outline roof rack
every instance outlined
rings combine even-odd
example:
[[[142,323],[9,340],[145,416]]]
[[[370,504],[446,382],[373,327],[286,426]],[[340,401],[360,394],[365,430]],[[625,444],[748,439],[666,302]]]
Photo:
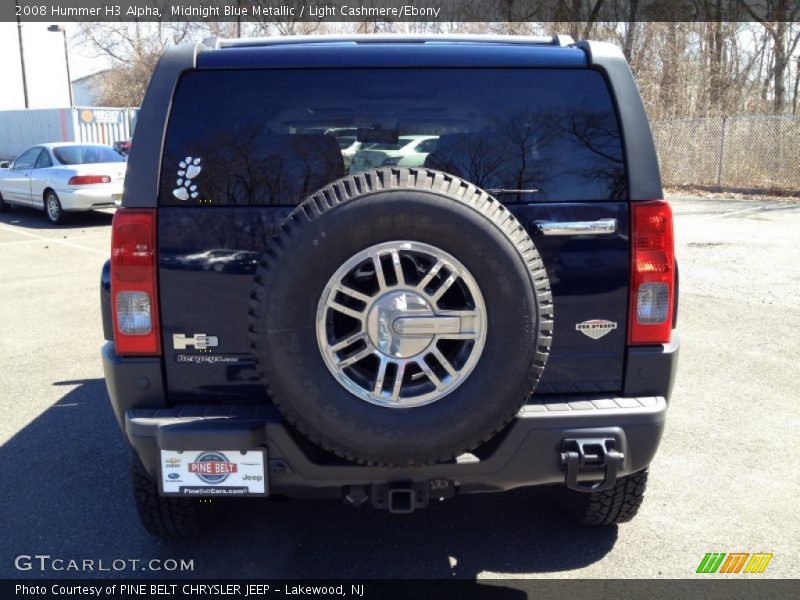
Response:
[[[457,35],[441,34],[419,35],[391,34],[360,34],[356,35],[319,35],[236,38],[232,39],[211,37],[203,41],[204,45],[211,49],[243,47],[259,47],[300,44],[344,43],[360,44],[383,43],[435,44],[440,43],[479,43],[532,45],[562,47],[574,44],[573,38],[567,35],[535,36],[489,35]]]

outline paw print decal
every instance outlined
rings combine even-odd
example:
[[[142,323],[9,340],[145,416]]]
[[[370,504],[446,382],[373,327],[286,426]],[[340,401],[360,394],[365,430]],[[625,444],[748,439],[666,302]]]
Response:
[[[184,201],[197,198],[199,194],[197,190],[197,185],[192,182],[200,174],[202,167],[198,165],[202,159],[189,156],[179,162],[179,169],[177,172],[178,178],[176,182],[178,187],[173,190],[173,196],[178,199]]]

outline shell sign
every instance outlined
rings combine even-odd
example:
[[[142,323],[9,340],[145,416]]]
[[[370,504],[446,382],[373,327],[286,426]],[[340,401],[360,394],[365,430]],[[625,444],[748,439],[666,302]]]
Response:
[[[83,109],[80,113],[80,118],[83,123],[88,124],[96,123],[97,124],[111,124],[115,125],[123,122],[123,111],[119,110],[99,109]]]

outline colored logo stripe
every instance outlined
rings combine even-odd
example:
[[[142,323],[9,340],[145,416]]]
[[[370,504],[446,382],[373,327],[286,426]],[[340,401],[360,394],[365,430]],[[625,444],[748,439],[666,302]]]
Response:
[[[720,569],[720,573],[739,573],[744,565],[750,553],[730,553]]]
[[[773,556],[773,553],[758,553],[752,555],[750,560],[744,570],[745,573],[763,573]]]
[[[725,556],[725,553],[707,553],[704,557],[697,569],[696,573],[716,573]]]
[[[718,572],[722,574],[737,574],[742,572],[750,574],[763,573],[774,555],[771,553],[757,553],[753,554],[745,553],[707,553],[701,561],[696,571],[698,573],[713,574]]]

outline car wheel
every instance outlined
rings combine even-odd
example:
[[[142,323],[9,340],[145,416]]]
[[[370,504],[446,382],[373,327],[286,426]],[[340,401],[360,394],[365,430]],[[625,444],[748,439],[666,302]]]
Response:
[[[218,512],[218,503],[213,499],[206,499],[166,496],[160,495],[158,485],[147,472],[138,457],[132,452],[131,459],[131,479],[135,504],[143,527],[152,535],[169,539],[183,539],[210,530],[217,521]]]
[[[470,183],[436,170],[395,168],[369,171],[346,177],[320,190],[291,213],[259,262],[251,303],[251,338],[256,362],[273,402],[302,434],[329,451],[362,464],[409,465],[446,461],[483,443],[503,428],[529,398],[544,369],[552,333],[552,297],[543,263],[527,231],[501,203]]]
[[[2,194],[0,194],[0,213],[5,212],[10,209],[10,204],[5,202],[2,196]]]
[[[563,488],[558,489],[558,502],[563,510],[573,519],[585,525],[614,525],[630,521],[635,517],[643,501],[648,477],[648,468],[638,472],[618,479],[613,487],[603,491],[587,493]]]
[[[66,219],[66,214],[62,207],[59,199],[56,193],[49,189],[45,195],[44,204],[44,208],[47,219],[53,224],[58,225],[63,223]]]

